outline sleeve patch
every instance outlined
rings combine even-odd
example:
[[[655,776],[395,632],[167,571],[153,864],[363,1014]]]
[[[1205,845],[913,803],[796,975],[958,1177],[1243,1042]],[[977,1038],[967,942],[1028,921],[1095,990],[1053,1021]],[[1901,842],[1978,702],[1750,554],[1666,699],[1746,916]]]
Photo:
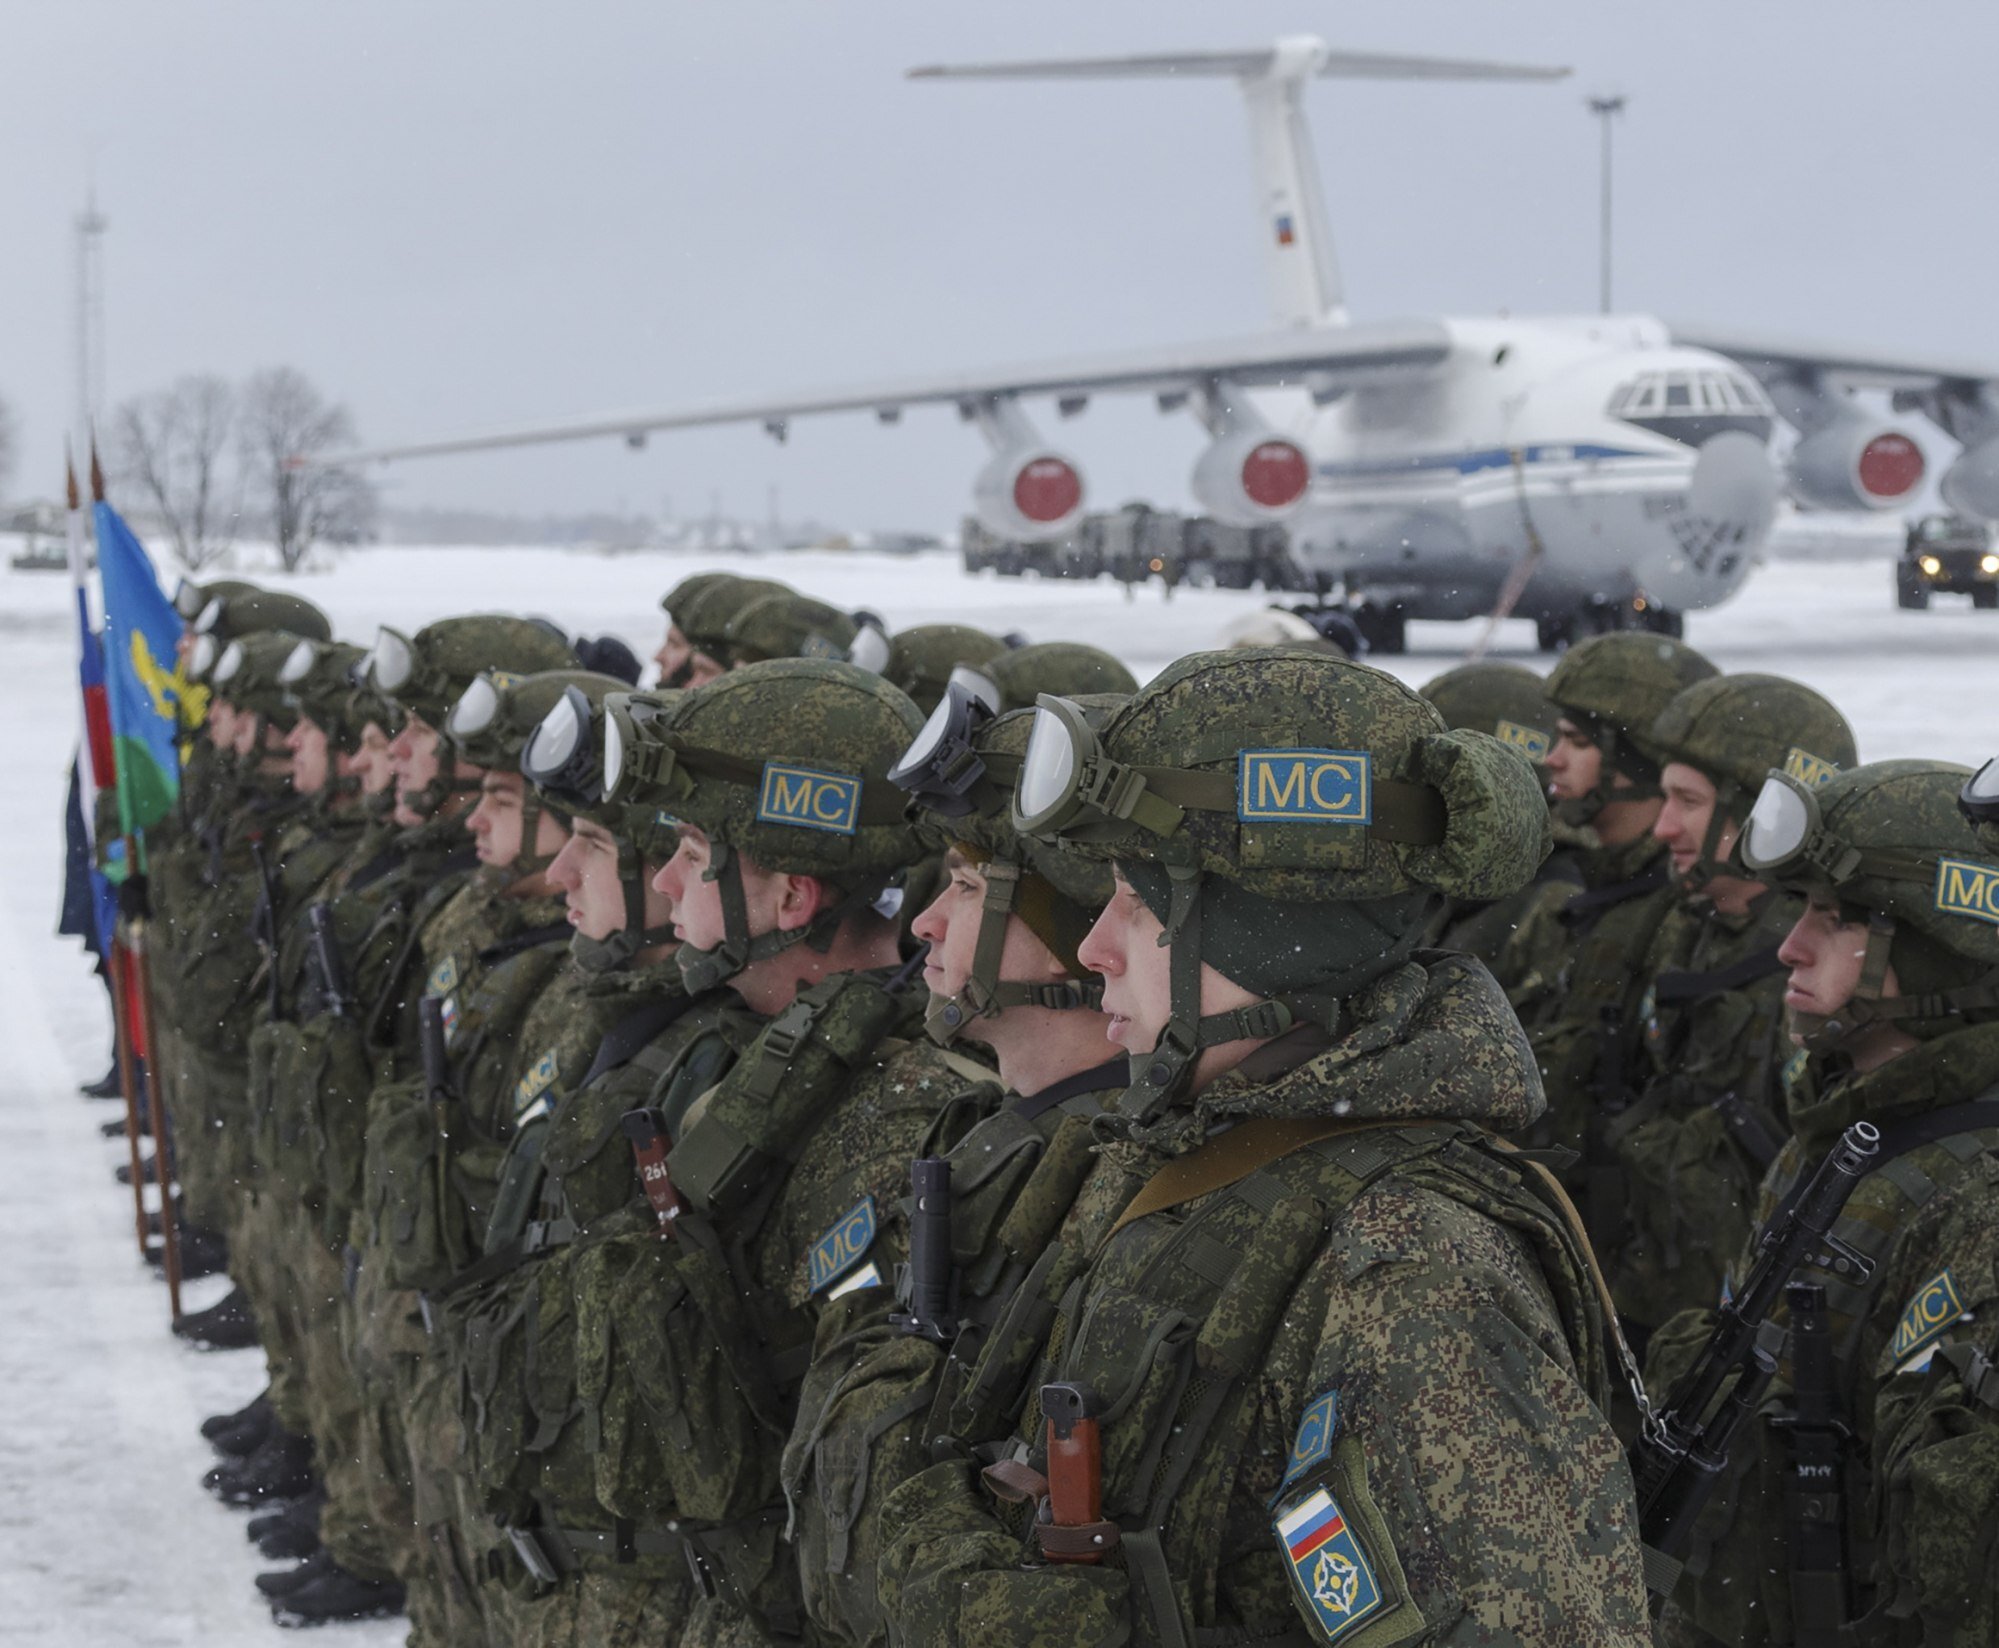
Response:
[[[460,976],[455,955],[447,955],[431,971],[428,977],[425,993],[440,996],[448,995],[455,987]]]
[[[873,1201],[870,1195],[850,1210],[812,1246],[808,1255],[809,1293],[817,1294],[861,1263],[875,1239],[877,1223]]]
[[[544,1094],[555,1082],[559,1072],[556,1052],[552,1047],[542,1055],[518,1082],[514,1094],[515,1121],[518,1126],[547,1110]]]
[[[1922,1285],[1906,1307],[1892,1343],[1891,1356],[1898,1365],[1936,1342],[1948,1328],[1965,1314],[1960,1294],[1950,1271],[1946,1269]]]
[[[1373,1567],[1355,1529],[1348,1524],[1338,1504],[1326,1489],[1319,1488],[1278,1517],[1273,1526],[1308,1614],[1321,1627],[1327,1642],[1334,1642],[1379,1610],[1385,1600]]]
[[[1330,1454],[1337,1428],[1337,1389],[1324,1393],[1308,1406],[1301,1420],[1280,1487],[1280,1493],[1311,1468],[1325,1460]]]

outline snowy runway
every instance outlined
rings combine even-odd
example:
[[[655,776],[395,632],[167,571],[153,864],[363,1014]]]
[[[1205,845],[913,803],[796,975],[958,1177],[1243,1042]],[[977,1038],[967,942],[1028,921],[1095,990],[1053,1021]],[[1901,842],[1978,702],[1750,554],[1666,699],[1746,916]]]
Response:
[[[61,1645],[272,1643],[275,1632],[249,1581],[263,1565],[242,1536],[243,1514],[223,1508],[196,1485],[214,1457],[195,1429],[202,1416],[241,1405],[263,1382],[255,1352],[199,1354],[168,1336],[165,1290],[135,1255],[129,1194],[110,1177],[125,1148],[96,1134],[118,1107],[79,1099],[76,1085],[101,1073],[109,1040],[102,994],[74,943],[51,937],[59,895],[63,785],[77,725],[72,625],[65,579],[0,569],[0,718],[8,767],[0,807],[0,1167],[0,1641]],[[1727,670],[1769,669],[1824,690],[1853,720],[1864,758],[1933,754],[1973,765],[1999,750],[1999,617],[1952,604],[1924,614],[1895,611],[1885,562],[1783,562],[1764,570],[1733,606],[1691,618],[1688,637]],[[1123,656],[1142,678],[1182,652],[1212,644],[1228,620],[1263,603],[1260,595],[1146,590],[1128,602],[1119,587],[968,580],[950,559],[812,553],[725,565],[782,579],[839,604],[871,606],[895,627],[942,618],[1095,643]],[[407,630],[449,613],[483,609],[541,613],[575,631],[619,634],[644,657],[658,644],[660,593],[702,563],[691,559],[520,551],[382,549],[346,556],[329,572],[291,585],[329,610],[339,634],[365,643],[383,618]],[[1409,657],[1382,661],[1416,683],[1459,660],[1476,627],[1414,624]],[[338,1629],[334,1642],[370,1647],[402,1640],[402,1621]],[[1508,624],[1496,652],[1541,666],[1527,625]],[[196,1309],[220,1294],[219,1279],[188,1289]]]

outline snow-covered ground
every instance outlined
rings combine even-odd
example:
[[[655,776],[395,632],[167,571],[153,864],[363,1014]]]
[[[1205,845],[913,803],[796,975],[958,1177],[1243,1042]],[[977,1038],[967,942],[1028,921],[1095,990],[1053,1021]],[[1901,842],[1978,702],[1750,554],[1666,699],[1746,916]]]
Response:
[[[195,1430],[201,1417],[245,1402],[262,1383],[255,1353],[194,1353],[167,1335],[165,1291],[135,1256],[130,1197],[110,1176],[125,1147],[100,1140],[96,1124],[116,1108],[78,1099],[75,1085],[102,1072],[108,1040],[101,992],[72,943],[52,938],[59,890],[62,786],[77,727],[69,589],[63,577],[0,569],[0,717],[11,774],[0,786],[0,1138],[0,1255],[0,1639],[47,1644],[229,1645],[268,1641],[273,1629],[249,1582],[261,1564],[242,1536],[243,1515],[222,1508],[196,1485],[213,1458]],[[1886,563],[1784,560],[1762,571],[1735,605],[1691,619],[1690,638],[1726,669],[1786,673],[1826,691],[1853,721],[1864,757],[1931,755],[1974,764],[1999,750],[1999,617],[1954,603],[1923,614],[1896,611]],[[780,578],[839,604],[871,606],[895,626],[948,618],[1106,646],[1144,677],[1181,653],[1213,643],[1229,620],[1263,603],[1255,594],[1144,591],[1128,602],[1120,587],[969,579],[946,557],[810,553],[730,566]],[[573,631],[618,634],[645,657],[658,642],[660,594],[701,562],[660,556],[396,548],[353,554],[292,586],[329,610],[339,633],[365,642],[381,619],[409,629],[454,611],[505,610],[546,615]],[[1416,683],[1460,660],[1477,626],[1412,625],[1410,655],[1383,662]],[[1525,623],[1505,625],[1495,654],[1541,665]],[[343,1645],[399,1642],[400,1621],[343,1630]],[[220,1281],[190,1287],[195,1307],[218,1296]]]

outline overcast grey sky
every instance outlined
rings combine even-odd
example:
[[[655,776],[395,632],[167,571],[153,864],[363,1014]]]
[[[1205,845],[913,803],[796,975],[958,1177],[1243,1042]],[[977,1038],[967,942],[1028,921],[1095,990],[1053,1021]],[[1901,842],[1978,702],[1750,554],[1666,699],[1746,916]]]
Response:
[[[1369,4],[1107,0],[943,6],[932,0],[620,0],[1,0],[0,389],[24,427],[16,494],[54,494],[70,397],[70,224],[92,170],[105,213],[109,399],[189,373],[296,364],[350,406],[370,442],[1254,330],[1268,319],[1240,101],[1228,83],[1020,86],[906,83],[917,62],[1259,44],[1280,33],[1317,31],[1339,45],[1570,63],[1576,76],[1555,86],[1316,84],[1308,102],[1355,317],[1591,308],[1595,300],[1596,132],[1581,99],[1615,89],[1632,100],[1619,134],[1619,307],[1999,361],[1990,157],[1999,150],[1999,6],[1698,0],[1644,8],[1590,0]],[[615,442],[399,465],[382,473],[394,501],[528,509],[723,507],[759,515],[776,483],[786,511],[858,524],[946,527],[961,513],[983,444],[946,412],[927,412],[885,431],[863,416],[797,425],[784,449],[751,428],[657,438],[639,455]],[[1179,500],[1200,438],[1190,419],[1100,402],[1062,434],[1090,472],[1094,501]]]

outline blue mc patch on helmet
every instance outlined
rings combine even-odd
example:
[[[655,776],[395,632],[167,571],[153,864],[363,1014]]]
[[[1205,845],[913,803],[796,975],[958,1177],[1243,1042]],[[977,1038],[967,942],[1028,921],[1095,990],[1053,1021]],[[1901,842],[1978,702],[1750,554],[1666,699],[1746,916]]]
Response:
[[[1366,751],[1288,748],[1239,751],[1237,816],[1241,821],[1365,825],[1372,821],[1371,758]]]

